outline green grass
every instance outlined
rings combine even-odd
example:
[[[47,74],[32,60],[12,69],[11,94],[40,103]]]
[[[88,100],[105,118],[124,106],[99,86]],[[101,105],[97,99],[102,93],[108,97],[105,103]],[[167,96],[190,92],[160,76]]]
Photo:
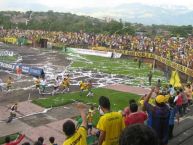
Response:
[[[117,111],[124,108],[124,107],[128,105],[128,101],[131,99],[138,99],[139,97],[138,95],[134,94],[117,91],[103,88],[95,88],[97,89],[93,89],[94,97],[91,98],[87,97],[86,98],[87,91],[83,92],[83,94],[84,95],[80,96],[80,92],[76,92],[64,94],[59,94],[55,96],[51,96],[45,99],[37,99],[33,100],[33,103],[46,108],[62,106],[63,105],[69,104],[75,101],[72,100],[76,100],[85,103],[98,104],[98,100],[100,96],[107,96],[110,98],[111,104],[112,109]]]
[[[9,63],[14,62],[17,60],[17,56],[1,56],[0,59],[1,62],[5,62]]]
[[[18,133],[10,135],[9,135],[11,139],[12,142],[14,140],[18,137],[19,133]],[[0,137],[0,143],[1,145],[5,143],[5,137]]]
[[[108,89],[102,88],[95,88],[97,89],[93,89],[94,96],[95,97],[91,98],[86,97],[87,92],[86,90],[80,98],[80,92],[76,92],[67,94],[59,94],[55,96],[51,96],[45,99],[38,99],[31,101],[34,103],[43,107],[47,108],[61,106],[68,104],[73,103],[72,99],[85,103],[89,103],[98,106],[98,100],[100,96],[107,96],[110,98],[111,106],[111,110],[116,111],[122,110],[127,106],[130,99],[133,99],[138,100],[139,98],[139,96],[135,94],[122,92]],[[100,116],[98,112],[94,115],[93,121],[94,119],[93,124],[96,125]]]
[[[134,85],[136,85],[140,82],[145,85],[148,85],[147,76],[149,72],[151,69],[150,65],[148,64],[143,63],[141,66],[142,66],[139,70],[138,66],[138,62],[128,59],[114,59],[97,56],[85,55],[81,55],[76,57],[76,55],[74,55],[73,58],[73,62],[71,66],[71,67],[75,69],[79,68],[89,70],[94,70],[110,74],[113,74],[122,75],[134,78],[133,81],[132,79]],[[156,70],[153,72],[153,76],[152,83],[154,84],[156,83],[158,78],[162,80],[162,83],[165,83],[165,79],[163,76],[163,72],[159,71],[160,70]]]

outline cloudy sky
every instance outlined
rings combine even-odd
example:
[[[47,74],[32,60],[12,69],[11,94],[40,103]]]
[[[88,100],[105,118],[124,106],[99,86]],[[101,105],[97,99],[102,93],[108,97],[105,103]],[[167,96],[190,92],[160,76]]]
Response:
[[[63,12],[76,9],[85,8],[106,8],[115,7],[123,4],[132,3],[139,3],[143,4],[159,6],[162,5],[167,5],[171,6],[173,5],[184,6],[190,9],[193,9],[193,0],[0,0],[0,10],[20,10],[24,11],[31,10],[40,10],[44,11],[50,9],[54,10],[55,11],[59,11]]]
[[[59,12],[69,12],[82,15],[87,15],[99,18],[109,17],[117,19],[121,18],[126,21],[138,22],[146,24],[150,24],[154,22],[158,24],[175,24],[179,25],[188,24],[193,24],[193,0],[0,0],[0,11],[10,10],[23,11],[30,11],[28,10],[37,11],[46,11],[51,10]],[[171,19],[171,22],[167,21]],[[183,18],[183,20],[180,19]]]

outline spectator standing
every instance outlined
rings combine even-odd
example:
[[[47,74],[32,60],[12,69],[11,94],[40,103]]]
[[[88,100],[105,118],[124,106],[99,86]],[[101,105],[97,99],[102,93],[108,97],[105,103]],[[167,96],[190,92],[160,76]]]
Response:
[[[182,116],[182,105],[183,103],[182,96],[179,91],[177,91],[177,95],[174,100],[174,103],[176,103],[177,111],[179,116]]]
[[[137,103],[134,103],[130,104],[130,109],[131,113],[127,116],[126,115],[125,121],[125,125],[127,126],[133,124],[141,123],[143,124],[146,119],[147,121],[147,114],[145,112],[139,111],[138,113],[138,107]]]
[[[184,116],[187,112],[188,103],[188,99],[185,93],[184,92],[184,91],[181,87],[179,90],[182,97],[182,103],[183,101],[182,106],[182,112]]]
[[[174,102],[174,98],[172,97],[170,97],[168,101],[169,105],[170,112],[169,125],[169,139],[172,139],[173,137],[173,130],[174,126],[175,118],[177,111],[177,109]],[[179,120],[178,117],[177,119]]]
[[[123,116],[126,117],[130,114],[130,104],[135,103],[137,102],[133,99],[132,99],[130,100],[129,101],[129,105],[126,107],[124,109],[122,113]]]
[[[88,132],[88,134],[91,135],[92,134],[93,120],[93,115],[91,111],[89,111],[87,117],[87,122],[88,126],[87,124]]]
[[[173,97],[175,93],[175,91],[174,87],[170,84],[168,89],[168,93],[169,93],[171,97]]]
[[[154,87],[147,96],[144,101],[144,105],[146,110],[147,110],[149,122],[148,121],[148,126],[152,127],[156,132],[161,142],[161,144],[159,145],[167,145],[168,143],[168,139],[169,121],[169,117],[170,113],[168,105],[165,104],[166,98],[165,96],[161,95],[156,96],[155,101],[155,106],[152,105],[148,102],[154,91]]]
[[[78,102],[77,107],[80,113],[82,119],[82,123],[80,127],[79,127],[77,131],[76,130],[75,124],[71,120],[67,120],[63,125],[63,131],[67,137],[63,144],[64,145],[70,145],[74,144],[79,145],[87,145],[86,139],[87,137],[87,132],[86,125],[87,127],[86,116],[85,110],[86,106],[84,104],[80,103],[79,104]]]
[[[192,103],[192,86],[189,84],[188,84],[185,89],[185,92],[187,96],[188,100],[188,105],[189,107]]]
[[[111,112],[110,107],[110,101],[107,97],[103,96],[102,95],[99,99],[99,111],[102,116],[101,116],[97,125],[97,127],[100,131],[100,133],[98,145],[111,145],[109,144],[117,145],[119,144],[119,140],[121,133],[125,126],[124,121],[122,115],[118,112]]]

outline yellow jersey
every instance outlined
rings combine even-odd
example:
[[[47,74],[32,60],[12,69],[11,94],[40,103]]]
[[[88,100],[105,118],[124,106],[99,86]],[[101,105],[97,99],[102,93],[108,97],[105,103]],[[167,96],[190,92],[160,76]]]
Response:
[[[81,84],[80,82],[79,88],[80,86],[80,90],[86,90],[87,88],[87,83],[82,82]]]
[[[125,127],[124,121],[122,115],[118,112],[111,112],[107,113],[100,117],[99,121],[97,125],[97,128],[100,130],[105,132],[106,134],[105,133],[105,138],[102,145],[119,145],[119,138],[121,134],[122,131]]]
[[[40,85],[40,79],[36,79],[34,82],[36,86],[39,85]]]
[[[70,84],[70,77],[67,77],[67,85],[69,88]]]
[[[67,80],[63,80],[61,85],[63,86],[61,87],[67,87],[68,85],[68,81]]]
[[[64,141],[63,145],[87,145],[87,141],[86,140],[87,136],[87,132],[86,128],[82,127],[79,127],[79,128],[74,135],[69,138],[68,138]]]
[[[10,80],[9,78],[6,83],[7,83],[7,86],[11,86],[12,82],[11,78]]]

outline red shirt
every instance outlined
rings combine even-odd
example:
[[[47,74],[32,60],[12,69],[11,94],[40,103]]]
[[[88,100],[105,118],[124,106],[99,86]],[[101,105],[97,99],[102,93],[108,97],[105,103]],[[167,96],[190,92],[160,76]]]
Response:
[[[133,124],[140,123],[144,123],[144,122],[147,118],[147,114],[144,112],[136,112],[132,113],[127,116],[126,115],[125,122],[126,127],[127,126]]]
[[[18,139],[14,141],[10,142],[4,145],[18,145],[22,140],[25,136],[26,135],[20,135]]]
[[[123,113],[124,118],[125,117],[129,115],[130,114],[130,110],[129,107],[125,107],[127,108],[124,108]]]
[[[177,106],[181,106],[183,103],[182,96],[180,95],[178,95],[178,100],[177,98],[176,104]]]

